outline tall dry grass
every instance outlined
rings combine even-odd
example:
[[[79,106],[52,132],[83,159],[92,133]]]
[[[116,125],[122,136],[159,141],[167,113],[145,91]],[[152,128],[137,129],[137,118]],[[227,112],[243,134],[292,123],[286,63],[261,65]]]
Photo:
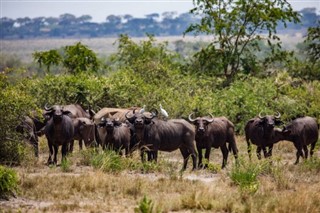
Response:
[[[214,171],[210,170],[203,170],[191,171],[191,160],[186,171],[181,174],[182,160],[181,154],[177,151],[170,153],[160,153],[158,165],[151,164],[145,169],[137,152],[129,159],[120,156],[117,160],[120,164],[121,169],[116,171],[103,169],[91,165],[92,156],[105,155],[100,151],[94,154],[86,150],[80,151],[76,149],[73,154],[68,156],[71,171],[65,171],[59,166],[48,167],[44,165],[48,154],[44,138],[40,143],[40,158],[37,162],[32,156],[22,165],[14,169],[18,172],[20,181],[18,194],[16,199],[0,203],[3,212],[17,211],[26,212],[141,212],[257,212],[261,213],[268,212],[319,212],[320,204],[319,149],[315,153],[315,159],[304,161],[297,165],[293,165],[295,157],[295,151],[292,144],[288,142],[282,142],[275,145],[273,161],[264,160],[258,161],[254,154],[251,162],[248,157],[244,137],[237,137],[238,147],[240,151],[240,163],[244,168],[243,172],[247,174],[249,166],[262,168],[256,173],[258,186],[256,190],[244,189],[232,179],[232,172],[237,166],[231,153],[229,156],[229,161],[226,169]],[[209,161],[213,166],[220,167],[222,158],[220,150],[213,150]],[[60,152],[58,163],[61,158]]]

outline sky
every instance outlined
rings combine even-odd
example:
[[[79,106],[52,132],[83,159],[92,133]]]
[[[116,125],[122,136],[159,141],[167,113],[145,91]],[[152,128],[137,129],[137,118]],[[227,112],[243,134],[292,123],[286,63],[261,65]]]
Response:
[[[5,17],[14,19],[27,17],[32,18],[44,16],[45,17],[58,17],[62,14],[68,13],[79,17],[83,15],[90,15],[93,19],[90,21],[100,23],[106,21],[106,17],[110,15],[124,15],[128,14],[138,18],[153,13],[157,13],[161,15],[164,12],[177,12],[177,14],[188,12],[193,8],[193,0],[0,0],[0,18]],[[291,4],[294,10],[300,10],[307,7],[313,7],[317,8],[317,13],[320,14],[320,0],[287,0]]]

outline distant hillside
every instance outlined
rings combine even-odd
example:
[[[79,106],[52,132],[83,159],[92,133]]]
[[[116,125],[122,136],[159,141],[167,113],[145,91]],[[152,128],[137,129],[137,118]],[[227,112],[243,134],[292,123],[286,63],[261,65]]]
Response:
[[[126,34],[132,37],[143,37],[147,34],[151,34],[155,36],[173,36],[182,35],[183,33],[190,24],[199,22],[200,19],[189,13],[184,13],[177,15],[172,12],[167,12],[162,15],[161,20],[159,14],[155,13],[148,15],[144,18],[136,18],[130,15],[120,16],[110,15],[106,18],[106,22],[100,23],[91,22],[92,18],[90,15],[84,15],[77,17],[71,14],[63,14],[58,17],[37,17],[32,19],[27,17],[14,19],[3,17],[0,20],[1,39],[19,39],[42,38],[86,38],[109,37],[116,37],[120,34]],[[288,23],[286,28],[281,25],[278,29],[278,33],[291,34],[297,31],[305,32],[307,28],[315,25],[318,19],[320,21],[320,15],[317,14],[315,8],[306,8],[300,11],[301,17],[301,23],[297,24],[292,23]]]

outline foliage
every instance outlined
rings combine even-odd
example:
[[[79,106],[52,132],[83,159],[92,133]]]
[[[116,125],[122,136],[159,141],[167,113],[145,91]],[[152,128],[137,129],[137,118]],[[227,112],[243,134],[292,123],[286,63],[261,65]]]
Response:
[[[104,172],[114,172],[116,173],[121,171],[125,169],[125,160],[117,153],[113,151],[107,150],[103,152],[103,153],[95,155],[94,156],[92,159],[92,164],[95,168],[99,169]]]
[[[7,198],[7,196],[11,194],[15,191],[17,190],[18,182],[18,177],[16,172],[12,169],[0,165],[0,198]]]
[[[235,165],[232,169],[229,175],[230,175],[231,180],[237,185],[245,192],[254,193],[259,189],[259,185],[258,176],[264,171],[265,167],[266,164],[260,163],[262,164],[248,163],[248,164],[242,161],[242,163],[240,160],[240,163]]]
[[[152,200],[147,198],[147,197],[145,194],[143,198],[140,202],[139,205],[134,211],[137,213],[150,213],[154,212],[154,205]]]
[[[70,159],[66,158],[63,158],[61,162],[61,166],[60,164],[61,170],[63,172],[71,172],[73,171],[71,167],[72,165],[72,161],[71,163]]]
[[[33,55],[34,61],[36,61],[39,65],[41,69],[42,65],[45,65],[47,73],[50,73],[50,68],[52,65],[56,65],[56,66],[60,64],[62,60],[62,58],[58,51],[59,50],[50,50],[48,51],[34,52]]]
[[[98,59],[95,53],[86,46],[78,42],[77,44],[69,46],[64,47],[64,58],[63,63],[64,67],[66,67],[70,73],[89,72],[97,72],[100,66]]]
[[[33,55],[34,60],[39,64],[39,66],[45,65],[48,73],[50,73],[50,69],[52,65],[56,65],[62,64],[64,68],[68,69],[68,72],[74,74],[82,72],[97,72],[100,67],[100,63],[95,53],[90,49],[86,46],[79,42],[74,45],[65,46],[60,54],[58,50],[53,49],[53,50],[39,52],[35,52]]]
[[[0,126],[0,140],[1,144],[0,149],[0,162],[8,164],[15,164],[20,162],[24,155],[24,144],[20,143],[21,138],[15,130],[17,125],[20,123],[22,116],[26,115],[33,109],[35,109],[35,104],[34,100],[31,95],[26,92],[27,91],[17,89],[15,86],[9,84],[8,79],[6,78],[4,73],[0,73],[0,84],[2,87],[0,91],[0,115],[1,119]]]
[[[320,61],[320,19],[317,24],[317,26],[308,28],[308,32],[306,41],[304,42],[308,42],[308,48],[307,46],[308,53],[311,63],[315,63]]]
[[[214,0],[194,0],[195,7],[190,12],[201,17],[200,23],[192,24],[187,28],[186,32],[205,33],[210,35],[217,36],[217,40],[211,43],[208,47],[210,49],[202,51],[202,53],[195,56],[199,60],[204,59],[203,53],[210,56],[205,58],[214,62],[206,62],[204,69],[212,70],[212,66],[206,67],[206,65],[213,65],[214,72],[220,73],[224,75],[229,83],[239,71],[239,70],[246,60],[244,56],[249,53],[249,48],[259,51],[258,41],[265,40],[267,41],[273,52],[275,52],[275,47],[280,47],[280,42],[273,43],[271,42],[280,40],[276,33],[277,26],[281,22],[286,26],[287,21],[299,22],[299,18],[298,13],[293,11],[291,5],[285,1],[281,0],[272,1],[268,0],[257,1],[253,0],[248,1],[246,0],[234,1],[230,0],[226,1]],[[249,60],[256,60],[251,53]],[[262,37],[260,33],[266,33],[267,37]]]

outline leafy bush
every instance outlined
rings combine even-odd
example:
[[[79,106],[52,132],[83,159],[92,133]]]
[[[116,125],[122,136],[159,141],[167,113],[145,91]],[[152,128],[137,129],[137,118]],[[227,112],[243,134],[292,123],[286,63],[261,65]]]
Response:
[[[245,192],[254,193],[259,189],[259,184],[258,177],[264,170],[265,172],[266,164],[267,166],[266,161],[261,163],[256,164],[250,162],[248,165],[246,162],[240,161],[240,163],[235,165],[232,169],[229,175],[230,175],[231,180],[237,185]]]
[[[15,171],[12,169],[0,165],[0,198],[7,198],[7,196],[13,193],[14,193],[15,190],[17,190],[18,181],[18,177]]]
[[[138,207],[134,209],[135,213],[150,213],[154,212],[154,205],[152,200],[147,198],[146,194],[140,202],[139,201],[139,205]]]
[[[16,130],[16,126],[20,123],[22,116],[27,115],[36,106],[33,98],[26,91],[18,89],[14,86],[8,83],[4,73],[0,73],[0,83],[1,87],[0,94],[0,115],[1,119],[0,126],[0,140],[1,144],[0,149],[0,162],[3,163],[10,164],[14,163],[14,164],[18,163],[23,159],[24,153],[24,145],[25,144],[21,143],[22,139],[15,130]]]

